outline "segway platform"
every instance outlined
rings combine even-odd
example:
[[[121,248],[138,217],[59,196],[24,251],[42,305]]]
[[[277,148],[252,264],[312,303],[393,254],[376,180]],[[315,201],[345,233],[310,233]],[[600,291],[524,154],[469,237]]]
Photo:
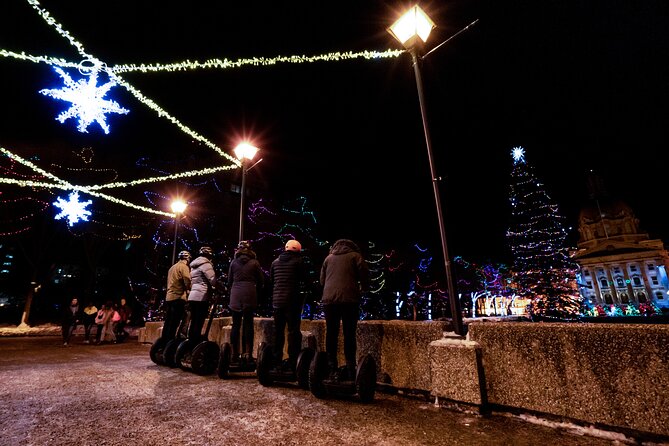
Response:
[[[355,380],[332,380],[328,378],[330,373],[325,352],[319,352],[314,356],[309,369],[309,388],[313,395],[321,399],[331,396],[334,397],[357,397],[361,402],[366,403],[373,401],[376,388],[376,364],[374,358],[370,355],[365,355],[359,363],[356,370]]]
[[[309,348],[305,348],[301,350],[298,356],[295,371],[284,369],[274,367],[274,363],[273,350],[272,346],[262,342],[259,348],[257,374],[259,383],[264,386],[271,386],[274,382],[291,383],[296,383],[301,388],[306,390],[310,388],[308,378],[310,365],[315,353],[313,349]]]
[[[220,353],[217,371],[219,378],[224,379],[228,377],[230,373],[247,373],[254,372],[257,366],[256,361],[247,361],[241,360],[238,362],[232,362],[232,347],[230,343],[227,342],[223,344]]]

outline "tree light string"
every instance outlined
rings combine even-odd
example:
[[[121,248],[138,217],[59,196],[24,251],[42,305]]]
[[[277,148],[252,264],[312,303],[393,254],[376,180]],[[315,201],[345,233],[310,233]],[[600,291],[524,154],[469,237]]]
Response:
[[[84,186],[74,185],[40,168],[33,163],[17,155],[0,146],[0,152],[12,159],[32,169],[36,172],[41,174],[45,177],[55,181],[55,183],[43,182],[45,181],[19,180],[11,178],[4,178],[0,177],[0,183],[7,184],[14,184],[25,187],[29,187],[58,188],[68,190],[84,192],[92,196],[105,199],[114,203],[122,205],[138,210],[174,218],[176,214],[161,211],[149,208],[139,205],[105,194],[91,190],[88,186]]]

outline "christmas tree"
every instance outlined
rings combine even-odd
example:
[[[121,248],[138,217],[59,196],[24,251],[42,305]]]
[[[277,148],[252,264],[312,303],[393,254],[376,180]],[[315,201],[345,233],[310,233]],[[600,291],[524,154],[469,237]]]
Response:
[[[535,176],[532,167],[526,163],[524,148],[516,147],[512,152],[514,164],[509,196],[511,207],[511,222],[506,235],[514,258],[513,269],[521,296],[531,299],[530,314],[536,318],[573,319],[578,317],[581,299],[577,291],[576,278],[576,264],[569,258],[566,244],[567,232],[564,226],[564,218],[559,214],[557,205],[550,199],[543,185]]]

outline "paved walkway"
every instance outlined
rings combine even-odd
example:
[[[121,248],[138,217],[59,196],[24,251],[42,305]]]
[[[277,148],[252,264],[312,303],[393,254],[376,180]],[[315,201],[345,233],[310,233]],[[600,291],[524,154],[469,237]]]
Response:
[[[502,415],[482,416],[453,412],[423,400],[377,393],[375,401],[369,404],[331,399],[318,400],[309,392],[288,385],[269,387],[262,387],[252,373],[238,375],[224,381],[214,376],[201,377],[190,372],[154,365],[149,358],[149,346],[133,342],[103,346],[83,345],[75,338],[71,347],[63,347],[59,337],[23,337],[0,337],[0,443],[11,445],[353,445],[579,445],[598,446],[624,443],[614,440],[580,435]]]

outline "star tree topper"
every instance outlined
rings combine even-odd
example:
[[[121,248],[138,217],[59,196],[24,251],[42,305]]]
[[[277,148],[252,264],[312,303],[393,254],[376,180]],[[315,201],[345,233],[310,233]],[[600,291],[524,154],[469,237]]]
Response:
[[[106,121],[106,113],[128,114],[129,110],[123,108],[115,101],[104,98],[108,92],[117,82],[111,81],[99,86],[97,84],[97,77],[98,71],[94,70],[88,75],[88,79],[84,78],[75,81],[59,67],[53,67],[63,80],[65,85],[60,89],[41,89],[40,93],[72,104],[69,108],[58,115],[56,119],[62,123],[71,118],[78,118],[78,131],[86,133],[88,126],[94,122],[98,123],[105,133],[109,134],[109,127]]]
[[[85,202],[79,202],[79,195],[78,191],[70,193],[67,201],[59,197],[58,197],[56,202],[53,202],[53,205],[61,209],[61,212],[54,217],[57,220],[67,216],[69,227],[81,220],[88,221],[88,218],[92,213],[85,208],[92,203],[91,199]]]

